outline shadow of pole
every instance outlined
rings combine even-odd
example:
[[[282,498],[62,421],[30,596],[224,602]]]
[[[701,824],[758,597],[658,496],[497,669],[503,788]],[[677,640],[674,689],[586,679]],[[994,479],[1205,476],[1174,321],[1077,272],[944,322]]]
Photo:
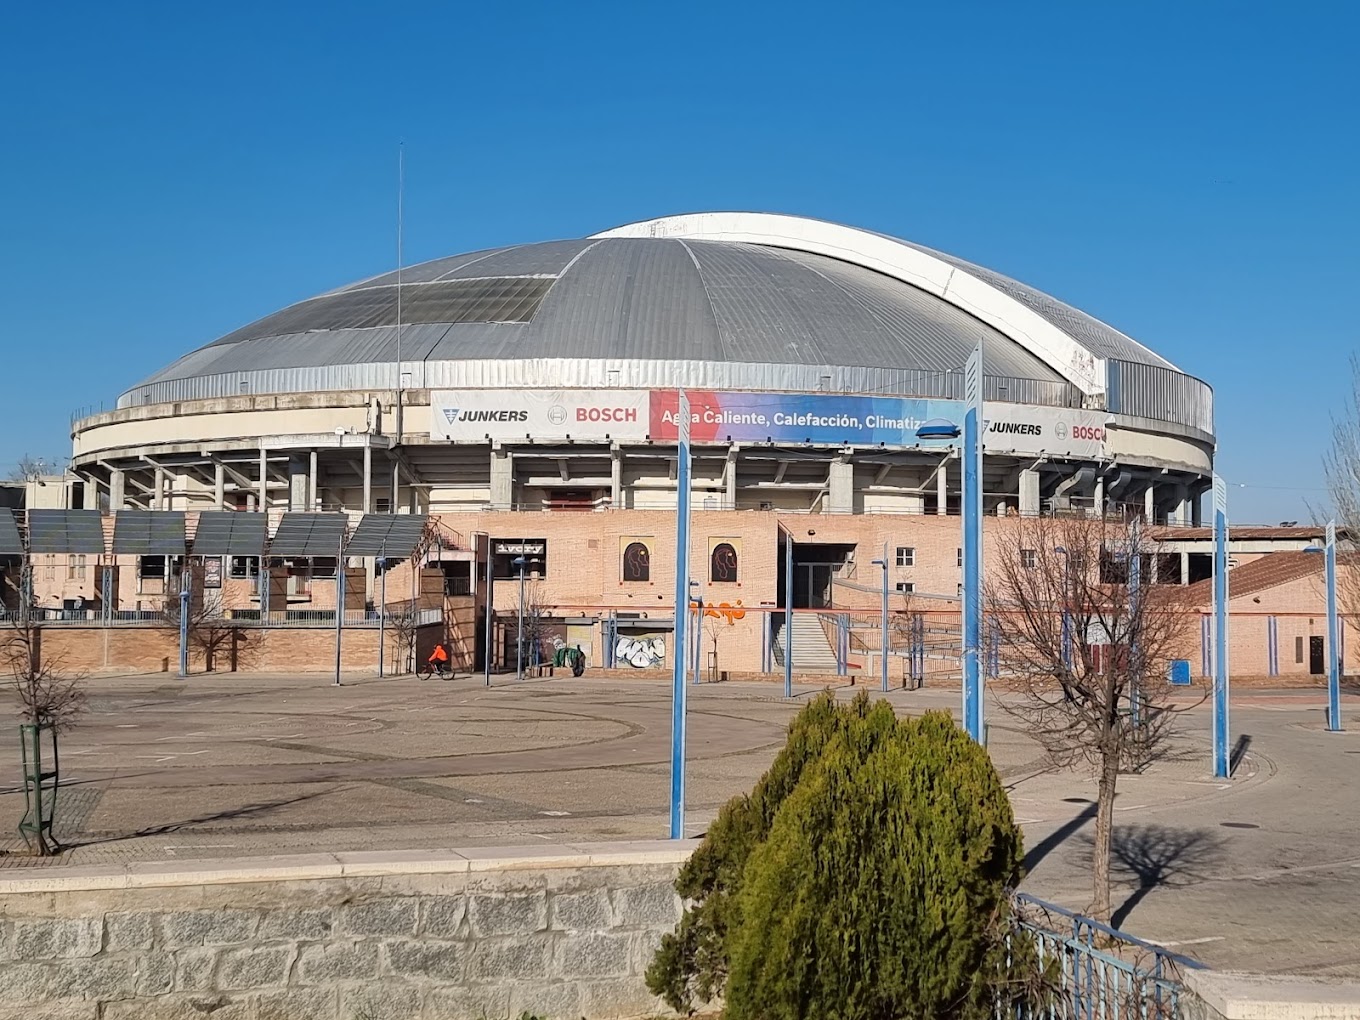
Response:
[[[1044,858],[1068,839],[1088,822],[1096,816],[1098,805],[1091,801],[1083,811],[1043,839],[1026,853],[1023,864],[1025,874],[1031,873]]]
[[[1229,777],[1234,776],[1238,766],[1252,744],[1252,735],[1243,733],[1238,738],[1230,754],[1229,769]]]

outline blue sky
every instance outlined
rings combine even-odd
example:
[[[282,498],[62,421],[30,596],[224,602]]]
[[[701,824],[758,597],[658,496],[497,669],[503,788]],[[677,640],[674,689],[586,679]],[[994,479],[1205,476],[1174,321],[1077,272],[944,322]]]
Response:
[[[872,228],[950,251],[1044,288],[1126,331],[1216,387],[1221,473],[1233,483],[1233,519],[1270,522],[1308,517],[1304,502],[1322,500],[1321,454],[1348,387],[1346,361],[1356,341],[1357,81],[1352,49],[1360,15],[1347,3],[1310,5],[1304,18],[1277,4],[1203,3],[710,4],[26,4],[8,14],[0,75],[7,106],[0,174],[0,300],[9,415],[0,435],[0,467],[25,452],[54,459],[67,455],[70,412],[103,402],[189,349],[285,304],[394,265],[396,144],[406,143],[408,262],[491,245],[579,235],[631,220],[680,211],[739,208],[798,213]]]

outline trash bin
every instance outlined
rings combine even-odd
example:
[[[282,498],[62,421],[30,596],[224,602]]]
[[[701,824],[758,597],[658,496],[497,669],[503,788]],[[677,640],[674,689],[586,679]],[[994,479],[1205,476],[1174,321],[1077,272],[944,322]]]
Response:
[[[1184,658],[1170,661],[1168,672],[1169,684],[1177,686],[1189,686],[1191,682],[1190,662]]]

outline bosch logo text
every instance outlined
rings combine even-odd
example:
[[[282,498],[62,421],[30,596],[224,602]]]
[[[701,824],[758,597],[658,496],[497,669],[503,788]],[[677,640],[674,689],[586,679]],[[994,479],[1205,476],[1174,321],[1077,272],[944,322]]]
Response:
[[[638,412],[636,408],[621,407],[577,407],[576,412],[576,422],[636,422],[638,418]]]
[[[1070,430],[1072,438],[1100,442],[1104,442],[1105,438],[1105,434],[1104,429],[1096,426],[1080,425],[1073,425]]]

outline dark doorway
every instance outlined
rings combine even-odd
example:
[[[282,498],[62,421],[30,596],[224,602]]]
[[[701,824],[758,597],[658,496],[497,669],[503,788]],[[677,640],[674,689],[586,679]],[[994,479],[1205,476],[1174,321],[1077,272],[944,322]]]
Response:
[[[1325,664],[1325,639],[1321,636],[1310,636],[1309,641],[1309,668],[1310,674],[1317,676],[1323,675],[1326,671]]]
[[[795,542],[793,552],[792,603],[795,608],[830,608],[833,604],[833,578],[846,576],[853,566],[851,561],[856,546],[850,544]],[[778,604],[783,605],[789,579],[785,576],[784,549],[780,546]]]

